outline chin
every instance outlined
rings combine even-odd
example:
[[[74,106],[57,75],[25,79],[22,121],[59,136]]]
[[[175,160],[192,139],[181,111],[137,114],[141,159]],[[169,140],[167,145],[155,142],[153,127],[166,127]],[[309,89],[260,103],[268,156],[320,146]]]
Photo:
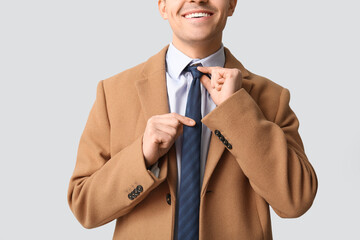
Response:
[[[196,41],[205,41],[213,38],[217,35],[209,31],[194,31],[184,36],[184,40],[185,39]]]
[[[189,42],[195,42],[193,43],[200,42],[207,42],[212,40],[213,38],[214,40],[214,36],[212,35],[195,35],[197,36],[193,36],[188,38]]]

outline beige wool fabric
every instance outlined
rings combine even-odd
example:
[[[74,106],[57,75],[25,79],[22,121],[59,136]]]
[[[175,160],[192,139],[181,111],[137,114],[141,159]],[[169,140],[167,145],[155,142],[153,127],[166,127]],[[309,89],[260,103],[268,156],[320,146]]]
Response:
[[[237,68],[241,70],[243,78],[242,88],[201,120],[213,132],[218,129],[232,146],[231,151],[212,133],[201,192],[200,209],[200,240],[225,239],[272,239],[269,204],[278,215],[285,218],[299,217],[309,209],[315,197],[317,189],[317,177],[304,152],[303,144],[298,133],[299,121],[289,106],[290,95],[288,90],[263,77],[256,75],[245,69],[239,61],[225,48],[226,68]],[[169,109],[166,90],[165,67],[166,47],[157,54],[144,63],[98,83],[96,99],[89,116],[79,144],[76,166],[69,185],[68,200],[73,213],[84,227],[91,228],[116,220],[114,239],[145,239],[168,240],[173,239],[175,213],[177,176],[175,146],[163,157],[159,160],[160,172],[159,178],[146,168],[142,152],[142,137],[148,120],[151,116],[168,113]],[[144,189],[136,199],[130,201],[128,194],[140,184]],[[171,194],[171,204],[167,199]]]

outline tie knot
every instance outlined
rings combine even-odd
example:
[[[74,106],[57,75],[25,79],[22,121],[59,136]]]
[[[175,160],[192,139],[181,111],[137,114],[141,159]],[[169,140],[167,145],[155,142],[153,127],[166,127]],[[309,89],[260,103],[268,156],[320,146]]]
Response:
[[[183,70],[186,72],[191,72],[192,75],[194,79],[199,78],[200,80],[200,77],[205,73],[203,73],[198,70],[197,69],[198,66],[201,66],[201,64],[197,64],[195,65],[188,66]]]

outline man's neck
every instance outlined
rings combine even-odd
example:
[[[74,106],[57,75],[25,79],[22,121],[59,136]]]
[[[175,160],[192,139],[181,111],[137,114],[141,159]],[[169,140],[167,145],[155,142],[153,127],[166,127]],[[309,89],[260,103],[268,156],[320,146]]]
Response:
[[[182,42],[175,38],[173,38],[172,44],[179,50],[189,57],[193,59],[202,59],[214,53],[220,49],[222,45],[221,39],[216,41],[212,39],[206,42],[202,41],[196,42]]]

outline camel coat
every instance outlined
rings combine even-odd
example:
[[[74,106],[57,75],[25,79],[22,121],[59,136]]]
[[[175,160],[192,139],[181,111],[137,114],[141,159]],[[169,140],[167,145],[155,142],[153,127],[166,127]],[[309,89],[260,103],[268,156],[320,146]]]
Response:
[[[242,88],[201,120],[212,132],[202,188],[201,187],[199,240],[243,239],[256,240],[268,240],[272,238],[269,204],[280,217],[287,218],[299,217],[309,209],[313,202],[317,189],[317,177],[304,152],[303,144],[298,133],[299,121],[289,106],[290,95],[288,90],[263,77],[251,73],[225,48],[226,68],[237,68],[241,70],[243,78]],[[176,201],[177,173],[175,146],[171,147],[168,153],[159,160],[160,174],[157,178],[146,166],[142,152],[142,136],[150,116],[169,113],[165,72],[165,58],[167,46],[160,52],[141,64],[98,83],[96,99],[89,116],[79,144],[76,165],[69,184],[68,201],[71,209],[80,223],[87,228],[95,228],[116,219],[116,226],[113,239],[129,240],[133,239],[166,240],[173,239]],[[223,136],[222,140],[214,134],[216,130]]]

